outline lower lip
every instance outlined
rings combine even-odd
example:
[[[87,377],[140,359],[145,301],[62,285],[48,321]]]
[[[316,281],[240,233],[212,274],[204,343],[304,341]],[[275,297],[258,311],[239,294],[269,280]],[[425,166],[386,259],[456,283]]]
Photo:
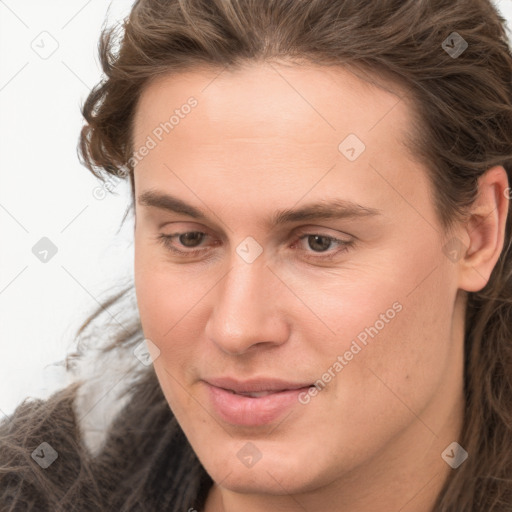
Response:
[[[298,404],[298,398],[300,394],[308,390],[309,387],[291,390],[287,390],[273,393],[268,395],[254,398],[233,393],[224,389],[206,383],[208,388],[211,401],[218,415],[224,420],[232,424],[243,426],[259,426],[267,424],[278,418],[291,407]]]

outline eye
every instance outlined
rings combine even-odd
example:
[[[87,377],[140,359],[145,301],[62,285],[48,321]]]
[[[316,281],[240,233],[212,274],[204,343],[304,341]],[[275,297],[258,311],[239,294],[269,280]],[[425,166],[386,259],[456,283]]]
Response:
[[[291,246],[294,251],[297,244],[303,245],[302,242],[307,239],[307,246],[314,250],[301,249],[301,253],[305,253],[304,257],[308,259],[319,260],[328,260],[332,259],[341,253],[348,251],[354,244],[354,240],[343,240],[330,236],[318,233],[304,233]],[[189,231],[170,234],[159,234],[158,239],[166,248],[175,254],[185,257],[190,257],[195,256],[208,250],[208,247],[201,247],[200,244],[209,234],[198,231]],[[183,250],[176,247],[175,238],[181,247],[189,248],[191,250]],[[338,249],[334,251],[328,251],[333,244],[338,246]],[[312,255],[315,253],[319,254],[318,256]]]
[[[162,234],[158,236],[159,241],[168,249],[175,254],[186,256],[191,255],[195,255],[205,250],[204,248],[186,251],[179,250],[174,243],[174,239],[177,238],[180,244],[185,247],[194,248],[208,235],[206,233],[198,231],[191,231],[189,232],[185,232],[175,233],[170,235]]]
[[[348,251],[355,242],[352,240],[343,240],[330,236],[317,233],[307,233],[299,237],[298,242],[307,241],[307,247],[312,248],[314,251],[303,250],[307,253],[306,258],[328,260],[332,259],[341,253]],[[322,253],[327,252],[333,243],[339,247],[337,250],[328,252],[326,255]],[[321,256],[311,256],[312,253],[317,253]]]

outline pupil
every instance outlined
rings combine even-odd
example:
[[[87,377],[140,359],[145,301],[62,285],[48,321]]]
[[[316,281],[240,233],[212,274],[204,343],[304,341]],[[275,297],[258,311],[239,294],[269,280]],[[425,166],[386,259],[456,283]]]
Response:
[[[326,237],[325,237],[318,235],[310,235],[308,238],[308,242],[311,248],[316,250],[314,246],[320,238],[321,241],[323,239],[325,243],[323,244],[319,244],[320,246],[320,250],[324,250],[328,249],[331,242],[329,241],[331,240]],[[313,244],[311,244],[312,239],[313,240]]]
[[[199,238],[199,242],[202,239],[203,233],[197,232],[190,232],[192,233],[186,233],[182,234],[179,238],[181,243],[185,246],[189,247],[193,247],[194,245],[194,237],[196,240],[196,242]],[[190,240],[192,240],[192,244],[189,244]]]

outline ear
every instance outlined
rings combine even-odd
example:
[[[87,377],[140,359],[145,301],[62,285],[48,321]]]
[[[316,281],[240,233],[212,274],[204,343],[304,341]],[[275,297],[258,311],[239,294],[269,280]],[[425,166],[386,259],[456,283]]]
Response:
[[[459,288],[471,292],[480,291],[487,283],[504,246],[505,230],[511,192],[506,171],[502,166],[496,166],[487,170],[478,180],[479,188],[478,196],[471,209],[471,214],[463,229],[463,237],[469,244],[464,255],[459,261]]]

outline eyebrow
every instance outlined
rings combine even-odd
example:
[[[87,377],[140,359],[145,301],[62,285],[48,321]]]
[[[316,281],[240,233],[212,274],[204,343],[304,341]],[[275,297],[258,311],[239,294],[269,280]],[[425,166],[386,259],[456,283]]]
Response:
[[[367,218],[381,215],[381,210],[374,208],[363,206],[353,202],[343,199],[337,198],[308,204],[296,209],[284,209],[276,211],[271,217],[267,223],[271,226],[277,226],[283,224],[301,221],[320,219]],[[138,195],[138,203],[143,206],[155,208],[186,215],[198,220],[207,221],[208,217],[203,210],[191,205],[176,197],[167,194],[149,190]]]

